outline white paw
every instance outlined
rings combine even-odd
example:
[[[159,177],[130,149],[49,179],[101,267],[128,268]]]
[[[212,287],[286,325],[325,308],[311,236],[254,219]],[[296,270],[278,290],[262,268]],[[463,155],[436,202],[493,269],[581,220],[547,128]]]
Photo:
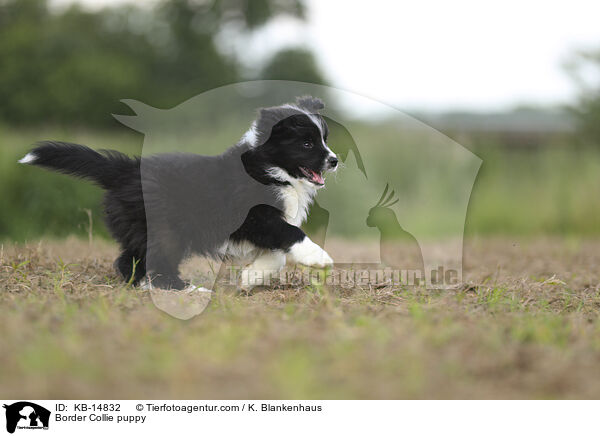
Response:
[[[190,294],[195,293],[207,293],[211,294],[215,291],[202,287],[191,284],[182,291]]]
[[[308,266],[323,267],[333,265],[333,259],[320,247],[307,237],[301,242],[293,245],[290,250],[290,254],[292,258],[296,263],[300,263]]]
[[[241,271],[240,280],[240,288],[243,290],[248,291],[256,286],[260,286],[264,284],[264,276],[262,271],[249,268],[246,268]]]
[[[272,270],[256,269],[251,265],[241,271],[240,278],[240,288],[243,290],[248,291],[257,286],[269,286],[275,281],[279,278],[279,270]]]
[[[140,289],[145,290],[153,290],[154,288],[149,277],[146,277],[141,280],[140,279],[139,285],[138,285]]]

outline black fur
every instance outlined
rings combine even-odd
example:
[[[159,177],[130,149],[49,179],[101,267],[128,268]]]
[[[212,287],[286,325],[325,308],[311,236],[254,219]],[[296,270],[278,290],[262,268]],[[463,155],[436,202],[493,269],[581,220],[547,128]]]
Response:
[[[230,240],[237,242],[248,241],[260,248],[273,250],[280,249],[288,251],[294,243],[301,242],[306,235],[301,229],[286,222],[282,217],[281,210],[268,205],[261,204],[253,207],[249,212],[241,227],[232,234]]]
[[[337,160],[326,147],[327,126],[324,120],[316,111],[324,107],[320,100],[305,96],[292,105],[262,109],[254,126],[254,139],[245,138],[219,156],[204,156],[193,154],[163,154],[140,158],[130,158],[117,151],[95,151],[83,145],[49,141],[38,144],[23,162],[93,181],[106,190],[104,205],[106,223],[112,235],[120,244],[122,251],[115,264],[124,279],[137,283],[148,274],[154,287],[180,289],[186,285],[179,277],[178,266],[185,257],[192,254],[222,258],[227,257],[227,243],[251,242],[257,249],[288,251],[292,245],[303,240],[305,236],[300,228],[287,222],[283,213],[284,205],[278,189],[289,186],[291,182],[304,179],[304,183],[310,185],[308,172],[320,173],[337,165]],[[273,173],[273,169],[283,170],[285,177]],[[318,185],[318,177],[312,181]]]

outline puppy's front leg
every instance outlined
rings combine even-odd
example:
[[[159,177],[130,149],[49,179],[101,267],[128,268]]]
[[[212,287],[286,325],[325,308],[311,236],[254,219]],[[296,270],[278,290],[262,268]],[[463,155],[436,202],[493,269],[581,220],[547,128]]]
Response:
[[[240,278],[241,280],[241,288],[248,291],[256,286],[269,285],[271,279],[278,274],[285,265],[286,261],[286,257],[283,252],[278,250],[268,252],[258,257],[252,263],[242,270]]]
[[[334,264],[332,258],[320,247],[308,238],[301,229],[288,223],[283,219],[281,211],[271,206],[265,205],[259,205],[252,208],[242,226],[231,235],[232,240],[238,242],[246,240],[260,248],[289,255],[291,261],[309,266],[323,267]]]
[[[306,236],[305,235],[303,240],[292,245],[289,251],[290,257],[294,262],[303,264],[309,266],[315,266],[320,267],[331,266],[333,262],[332,258],[325,251]]]

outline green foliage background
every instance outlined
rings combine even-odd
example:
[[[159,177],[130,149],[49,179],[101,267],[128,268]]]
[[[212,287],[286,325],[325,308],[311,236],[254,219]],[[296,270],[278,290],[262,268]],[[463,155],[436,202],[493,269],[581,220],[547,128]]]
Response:
[[[170,108],[203,91],[232,82],[250,79],[283,79],[328,84],[311,51],[305,47],[287,47],[276,53],[254,73],[246,70],[234,53],[219,49],[218,38],[224,31],[233,32],[239,38],[247,37],[275,18],[286,15],[303,20],[306,6],[299,0],[220,0],[205,3],[189,0],[163,0],[151,8],[137,4],[90,11],[76,5],[61,9],[49,8],[47,0],[0,0],[0,240],[32,240],[42,237],[63,237],[70,234],[87,235],[89,230],[87,209],[92,211],[94,236],[109,236],[101,221],[101,191],[92,185],[37,169],[15,163],[37,140],[52,139],[83,143],[96,148],[114,148],[130,154],[140,153],[143,137],[115,122],[110,113],[124,113],[121,98],[139,99],[155,107]],[[460,143],[470,148],[484,160],[472,195],[466,228],[467,235],[513,234],[526,235],[552,234],[599,235],[600,231],[599,143],[600,93],[598,83],[580,83],[582,92],[571,111],[577,121],[578,131],[559,135],[551,133],[539,137],[534,147],[525,146],[528,138],[487,132],[446,132]],[[575,55],[569,69],[577,81],[578,71],[589,66],[599,69],[600,57],[594,52]],[[393,127],[382,123],[378,130],[382,140],[394,134]]]
[[[12,125],[45,125],[111,127],[118,126],[109,114],[122,110],[118,100],[125,98],[141,100],[155,107],[171,107],[203,91],[248,78],[234,54],[225,54],[218,49],[217,36],[225,29],[234,29],[238,38],[247,37],[272,19],[284,15],[302,19],[304,15],[304,4],[298,0],[219,0],[208,2],[198,2],[191,0],[163,0],[151,8],[131,4],[91,12],[75,4],[63,10],[50,9],[47,0],[0,0],[0,120]],[[310,52],[300,48],[290,48],[274,55],[274,66],[264,65],[268,78],[280,78],[313,81],[323,81]],[[289,67],[281,66],[281,60],[292,63]],[[303,64],[302,69],[296,73],[294,68]]]

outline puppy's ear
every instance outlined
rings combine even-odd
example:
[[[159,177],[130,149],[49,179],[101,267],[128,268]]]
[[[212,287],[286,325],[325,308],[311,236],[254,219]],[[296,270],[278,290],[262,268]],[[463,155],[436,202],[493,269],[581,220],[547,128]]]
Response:
[[[258,116],[255,122],[255,130],[257,137],[257,144],[261,144],[267,141],[272,133],[272,130],[281,120],[286,118],[283,110],[279,107],[268,107],[258,109]]]
[[[283,117],[278,108],[274,107],[270,107],[266,108],[260,108],[258,111],[258,116],[256,122],[256,126],[258,129],[260,131],[268,134],[273,126],[275,126]]]
[[[277,120],[276,119],[276,111],[272,108],[261,108],[258,110],[258,114],[257,121],[260,123],[272,123]]]
[[[308,96],[297,97],[296,103],[299,107],[304,109],[312,113],[316,113],[320,110],[324,109],[325,106],[324,103],[321,99],[306,95]]]

